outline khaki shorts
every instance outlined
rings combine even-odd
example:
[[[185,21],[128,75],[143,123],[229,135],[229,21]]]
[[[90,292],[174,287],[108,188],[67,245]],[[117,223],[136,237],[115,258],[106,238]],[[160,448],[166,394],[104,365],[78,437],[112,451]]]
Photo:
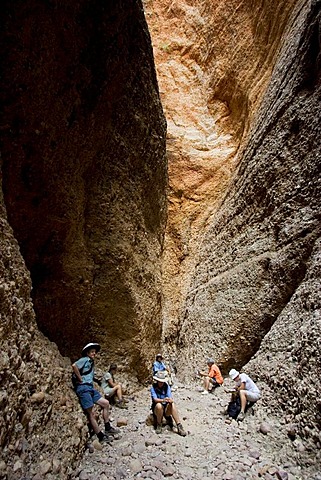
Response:
[[[240,390],[240,392],[244,392],[246,394],[247,400],[251,402],[255,402],[259,400],[261,396],[259,393],[256,393],[245,390]]]

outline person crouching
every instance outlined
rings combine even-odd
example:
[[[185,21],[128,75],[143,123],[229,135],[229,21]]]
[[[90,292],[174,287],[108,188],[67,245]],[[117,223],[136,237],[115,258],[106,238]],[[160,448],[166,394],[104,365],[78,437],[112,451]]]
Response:
[[[165,417],[170,428],[173,428],[173,418],[177,426],[177,433],[182,436],[187,436],[180,421],[178,411],[173,399],[171,389],[167,382],[167,377],[165,371],[158,371],[153,377],[154,382],[151,388],[152,407],[153,415],[156,421],[156,433],[159,434],[162,432],[162,419]]]

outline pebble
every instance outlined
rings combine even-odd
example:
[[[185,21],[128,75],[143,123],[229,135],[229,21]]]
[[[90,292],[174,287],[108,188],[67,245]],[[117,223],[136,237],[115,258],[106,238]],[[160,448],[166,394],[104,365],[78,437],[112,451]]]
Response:
[[[259,429],[261,433],[265,434],[264,435],[268,434],[271,430],[271,426],[266,422],[262,422],[260,425]]]

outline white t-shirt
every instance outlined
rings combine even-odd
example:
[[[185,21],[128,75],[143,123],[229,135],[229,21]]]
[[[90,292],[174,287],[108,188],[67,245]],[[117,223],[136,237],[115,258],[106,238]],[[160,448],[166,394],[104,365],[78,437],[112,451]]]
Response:
[[[243,383],[245,384],[245,390],[258,394],[260,394],[260,391],[256,385],[253,381],[247,374],[243,373],[241,373],[240,376],[240,381],[238,382],[238,386],[240,386],[242,382]]]

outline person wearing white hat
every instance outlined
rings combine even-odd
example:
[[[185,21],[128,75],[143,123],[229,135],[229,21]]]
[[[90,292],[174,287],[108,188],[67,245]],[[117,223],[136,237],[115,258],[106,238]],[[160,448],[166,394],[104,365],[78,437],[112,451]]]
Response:
[[[112,441],[114,434],[119,431],[111,426],[109,420],[109,403],[107,399],[103,398],[99,392],[93,388],[93,382],[96,381],[94,377],[94,359],[101,348],[99,344],[90,342],[82,349],[82,357],[72,365],[73,373],[73,384],[81,405],[88,418],[91,428],[97,436],[100,443]],[[103,417],[105,424],[105,432],[102,432],[99,427],[93,410],[94,404],[97,404],[102,407]]]
[[[237,418],[239,421],[243,421],[245,417],[245,411],[248,401],[254,403],[260,399],[261,395],[260,390],[254,382],[248,375],[244,373],[240,373],[235,369],[231,369],[229,373],[230,378],[236,382],[236,390],[239,394],[241,402],[241,410]]]
[[[153,377],[154,382],[151,388],[152,407],[153,415],[156,421],[156,433],[159,434],[162,432],[162,420],[164,415],[170,428],[173,428],[173,418],[177,426],[177,433],[182,436],[187,436],[180,421],[178,411],[174,402],[170,386],[167,382],[167,376],[165,371],[158,371]]]

